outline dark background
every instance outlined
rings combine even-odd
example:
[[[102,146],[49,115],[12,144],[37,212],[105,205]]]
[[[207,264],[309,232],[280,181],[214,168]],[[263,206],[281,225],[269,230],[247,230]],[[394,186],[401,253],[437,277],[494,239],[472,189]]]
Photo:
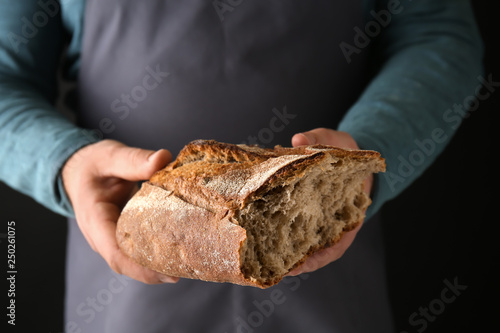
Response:
[[[481,102],[479,109],[469,114],[445,151],[427,171],[399,197],[386,205],[383,210],[383,216],[389,273],[390,293],[398,331],[417,332],[419,328],[424,332],[486,332],[498,330],[500,279],[496,275],[500,270],[500,256],[499,243],[495,225],[498,220],[494,202],[498,197],[495,186],[496,177],[492,177],[494,160],[493,149],[493,111],[500,111],[500,86],[492,96]],[[473,1],[477,19],[485,44],[485,78],[492,73],[493,81],[500,82],[500,57],[498,15],[498,5],[492,6],[492,1]],[[442,282],[446,279],[452,283],[457,278],[458,284],[468,286],[439,316],[428,322],[425,331],[423,325],[410,325],[409,316],[420,311],[420,307],[428,307],[433,300],[441,298],[441,292],[447,286]]]
[[[498,327],[500,286],[496,273],[500,267],[500,259],[496,234],[493,201],[498,196],[493,175],[492,112],[500,109],[500,93],[496,91],[491,97],[481,102],[480,108],[469,115],[446,150],[428,170],[398,198],[386,204],[382,210],[387,248],[387,261],[389,269],[389,288],[398,331],[417,332],[476,332]],[[20,333],[33,328],[38,332],[63,332],[63,308],[66,220],[50,212],[27,197],[12,190],[0,182],[0,243],[1,253],[6,253],[6,239],[1,236],[7,232],[7,220],[16,221],[16,261],[18,273],[16,279],[16,327]],[[498,45],[498,8],[493,8],[490,1],[473,1],[478,22],[486,45],[485,66],[485,77],[492,73],[494,82],[500,81],[500,54]],[[453,302],[445,305],[443,312],[426,320],[426,326],[413,324],[408,320],[412,314],[437,303],[445,286],[444,279],[467,287]],[[1,308],[6,309],[6,286],[4,279]],[[2,309],[2,325],[7,320]],[[5,267],[4,258],[2,262],[3,272]]]

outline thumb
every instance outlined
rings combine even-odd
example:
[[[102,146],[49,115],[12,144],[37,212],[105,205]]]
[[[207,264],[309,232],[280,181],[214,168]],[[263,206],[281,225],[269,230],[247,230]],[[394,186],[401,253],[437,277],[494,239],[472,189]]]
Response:
[[[294,147],[304,145],[311,145],[318,144],[329,145],[344,148],[359,149],[356,143],[352,137],[346,132],[338,131],[326,128],[317,128],[306,132],[295,134],[292,138],[292,144]]]
[[[311,136],[306,133],[296,133],[292,138],[291,143],[292,141],[292,146],[294,147],[306,145],[311,145],[317,143],[314,141],[316,141],[314,137]]]
[[[131,181],[136,181],[148,179],[157,171],[166,166],[172,159],[171,153],[167,150],[163,149],[156,151],[130,147],[116,141],[112,141],[107,149],[103,151],[105,155],[100,164],[103,176],[116,177]]]

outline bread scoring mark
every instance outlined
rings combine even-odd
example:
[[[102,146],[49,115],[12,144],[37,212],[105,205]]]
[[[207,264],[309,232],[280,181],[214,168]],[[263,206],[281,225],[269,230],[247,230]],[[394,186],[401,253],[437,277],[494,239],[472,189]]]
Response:
[[[284,155],[276,158],[271,158],[264,162],[253,167],[251,173],[251,177],[247,179],[244,185],[240,190],[238,194],[241,197],[245,197],[251,193],[255,191],[280,169],[294,162],[305,158],[309,156],[301,155]]]
[[[224,197],[229,198],[233,197],[244,198],[251,193],[255,191],[280,169],[298,160],[308,157],[308,155],[284,155],[277,157],[273,157],[248,169],[232,170],[223,174],[213,177],[210,182],[206,183],[206,187]]]

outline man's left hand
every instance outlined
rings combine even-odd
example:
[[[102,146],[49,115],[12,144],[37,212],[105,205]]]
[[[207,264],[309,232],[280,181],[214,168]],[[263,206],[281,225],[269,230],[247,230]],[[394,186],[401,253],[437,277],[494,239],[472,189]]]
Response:
[[[339,241],[331,247],[322,250],[314,254],[305,261],[302,265],[291,271],[288,275],[293,276],[314,271],[342,257],[345,252],[353,242],[362,225],[362,223],[354,229],[345,233]],[[323,128],[318,128],[307,132],[295,134],[291,140],[294,147],[305,145],[310,145],[319,144],[335,146],[341,148],[359,149],[358,145],[349,133]],[[365,192],[369,194],[373,181],[373,174],[365,179],[364,186]]]

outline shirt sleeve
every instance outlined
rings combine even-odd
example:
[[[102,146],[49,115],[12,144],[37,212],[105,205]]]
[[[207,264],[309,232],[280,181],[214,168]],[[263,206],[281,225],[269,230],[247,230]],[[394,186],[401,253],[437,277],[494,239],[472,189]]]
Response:
[[[376,175],[372,196],[372,204],[367,212],[367,217],[372,216],[384,203],[398,195],[428,168],[449,142],[474,100],[474,96],[481,85],[483,45],[469,0],[421,0],[417,1],[403,0],[379,1],[377,8],[369,13],[368,19],[373,22],[358,30],[366,34],[357,36],[358,40],[353,41],[350,56],[354,57],[361,52],[368,52],[363,46],[368,43],[373,43],[373,57],[379,64],[375,75],[359,99],[346,114],[338,129],[350,133],[361,148],[379,151],[386,160],[387,172]]]
[[[63,215],[70,216],[74,215],[71,205],[64,190],[60,174],[62,166],[75,151],[86,145],[98,140],[84,130],[77,127],[55,108],[54,104],[57,94],[57,71],[62,52],[64,34],[59,8],[52,2],[15,1],[0,0],[0,76],[0,181],[29,196],[48,208]]]

